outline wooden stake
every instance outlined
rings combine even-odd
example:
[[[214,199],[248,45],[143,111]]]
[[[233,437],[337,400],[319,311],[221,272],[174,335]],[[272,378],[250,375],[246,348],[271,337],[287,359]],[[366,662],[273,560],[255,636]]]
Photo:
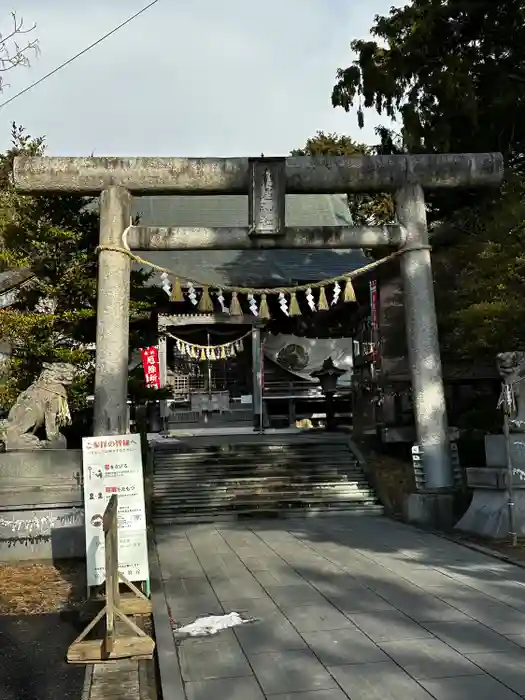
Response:
[[[106,576],[105,605],[70,646],[67,653],[67,662],[72,663],[97,663],[120,658],[152,658],[155,642],[127,616],[121,608],[119,584],[121,580],[141,601],[148,601],[145,595],[118,570],[118,496],[113,494],[103,515],[103,525],[105,545],[105,572]],[[105,616],[105,633],[102,639],[86,639],[87,636]],[[117,636],[115,628],[115,618],[120,620],[135,634],[123,636]]]

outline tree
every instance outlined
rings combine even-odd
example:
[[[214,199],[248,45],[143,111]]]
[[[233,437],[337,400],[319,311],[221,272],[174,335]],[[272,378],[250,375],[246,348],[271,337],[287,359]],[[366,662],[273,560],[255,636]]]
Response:
[[[27,136],[22,128],[13,125],[11,149],[0,158],[0,270],[27,269],[34,275],[21,291],[14,306],[0,312],[0,338],[11,343],[12,351],[0,388],[0,406],[8,408],[19,393],[33,380],[45,361],[66,361],[77,365],[79,371],[77,381],[69,393],[72,411],[80,411],[85,408],[87,395],[92,392],[96,322],[97,247],[99,231],[99,219],[96,199],[69,195],[28,197],[15,193],[11,176],[13,159],[18,154],[41,155],[45,152],[44,139]],[[151,274],[134,269],[131,274],[130,341],[132,349],[144,346],[146,334],[151,333],[150,313],[164,293],[159,288],[146,285]],[[144,396],[149,392],[142,387],[143,382],[131,381],[129,385]]]
[[[387,193],[377,193],[373,195],[357,193],[349,193],[347,197],[350,210],[355,225],[380,225],[391,223],[394,218],[394,207],[392,197]],[[373,147],[355,142],[350,137],[333,133],[327,134],[319,130],[314,137],[308,139],[303,149],[294,149],[290,154],[298,156],[305,155],[313,156],[342,155],[348,156],[365,155],[373,155],[377,150]]]
[[[337,70],[337,81],[332,94],[332,103],[347,110],[357,106],[359,124],[363,124],[365,108],[371,108],[392,119],[401,119],[404,143],[411,152],[471,152],[502,151],[509,163],[521,165],[525,152],[525,0],[444,0],[415,0],[401,8],[392,8],[388,16],[376,16],[371,32],[377,41],[356,40],[350,44],[358,57],[348,68]]]
[[[451,358],[483,359],[492,361],[496,352],[525,346],[525,336],[517,320],[525,314],[525,280],[522,261],[525,163],[525,0],[475,0],[414,0],[403,7],[392,8],[388,16],[376,16],[371,32],[374,40],[351,42],[357,58],[349,67],[338,70],[332,97],[333,104],[348,110],[357,107],[358,123],[363,125],[366,107],[400,123],[401,144],[392,144],[390,130],[382,129],[382,149],[400,147],[410,152],[475,152],[502,151],[507,164],[506,181],[499,192],[463,192],[431,193],[428,197],[430,221],[436,224],[433,236],[435,287],[443,353]]]
[[[10,29],[5,33],[0,32],[0,92],[5,89],[6,85],[2,74],[7,72],[18,66],[24,66],[28,67],[30,64],[30,56],[37,55],[39,50],[38,39],[34,39],[30,38],[33,34],[36,27],[35,23],[29,27],[25,27],[23,18],[19,17],[14,11],[11,15],[12,24]]]
[[[462,230],[458,231],[453,222],[448,225],[455,240],[452,246],[434,255],[435,292],[440,322],[442,352],[450,358],[478,359],[493,363],[497,352],[525,347],[525,329],[520,322],[525,313],[525,185],[521,178],[513,178],[504,184],[500,200],[495,203],[486,203],[476,209],[470,209],[458,218]]]

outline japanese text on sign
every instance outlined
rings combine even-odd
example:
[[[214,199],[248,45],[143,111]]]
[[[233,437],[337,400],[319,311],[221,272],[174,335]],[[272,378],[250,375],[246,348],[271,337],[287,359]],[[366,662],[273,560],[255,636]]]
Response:
[[[102,524],[104,510],[112,495],[118,493],[118,528],[119,542],[118,549],[119,571],[131,581],[147,581],[149,577],[142,459],[140,437],[136,435],[83,438],[83,468],[86,535],[87,571],[88,586],[96,586],[104,582],[105,573],[104,554],[104,540]]]
[[[146,385],[149,388],[160,389],[160,369],[158,352],[158,348],[155,346],[151,346],[146,348],[141,349],[141,353]]]

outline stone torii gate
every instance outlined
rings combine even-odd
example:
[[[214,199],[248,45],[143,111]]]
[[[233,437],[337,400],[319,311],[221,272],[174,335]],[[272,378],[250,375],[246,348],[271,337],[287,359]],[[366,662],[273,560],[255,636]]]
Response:
[[[500,153],[483,154],[339,157],[237,158],[226,159],[194,158],[106,158],[16,157],[14,165],[14,181],[18,191],[27,194],[71,194],[100,196],[100,243],[98,285],[94,435],[120,434],[126,432],[129,337],[130,257],[126,253],[106,248],[125,248],[124,230],[130,250],[236,250],[259,249],[370,248],[388,245],[401,251],[401,269],[404,287],[405,314],[417,438],[423,449],[425,489],[439,491],[450,489],[453,483],[449,454],[447,420],[440,359],[424,193],[424,189],[498,186],[503,178],[503,159]],[[249,227],[224,229],[129,227],[132,197],[144,195],[204,195],[209,194],[248,194]],[[394,193],[398,224],[384,227],[306,227],[290,229],[285,227],[285,194],[331,194],[387,190]]]

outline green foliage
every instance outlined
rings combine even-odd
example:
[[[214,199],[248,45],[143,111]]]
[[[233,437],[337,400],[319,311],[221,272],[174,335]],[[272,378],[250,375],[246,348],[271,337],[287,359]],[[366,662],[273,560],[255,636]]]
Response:
[[[395,215],[393,199],[389,193],[376,193],[372,195],[365,193],[348,193],[347,198],[350,211],[353,221],[357,225],[381,225],[392,223]],[[319,130],[314,137],[308,139],[303,149],[296,149],[291,152],[292,155],[305,155],[317,157],[330,156],[349,156],[372,155],[377,151],[372,147],[357,143],[347,136],[334,133],[325,133]],[[386,251],[369,251],[373,257],[381,257]]]
[[[15,304],[0,313],[0,337],[11,344],[13,351],[0,385],[0,405],[7,409],[21,390],[28,386],[46,361],[66,361],[78,365],[79,371],[78,380],[69,392],[72,411],[78,411],[86,406],[86,397],[93,391],[94,357],[93,345],[96,333],[97,246],[99,231],[99,221],[97,200],[66,195],[29,197],[15,192],[11,178],[13,158],[19,154],[42,155],[45,148],[43,139],[29,137],[22,128],[13,125],[11,149],[0,158],[0,270],[25,269],[33,275],[23,287]],[[152,334],[147,321],[160,291],[145,285],[151,274],[133,270],[131,277],[131,320],[131,348],[141,347],[146,333]]]
[[[404,142],[409,151],[438,152],[469,152],[502,151],[510,161],[521,162],[525,137],[525,69],[525,0],[446,0],[414,0],[400,8],[392,8],[388,16],[376,16],[371,32],[375,41],[355,40],[350,46],[358,55],[349,68],[338,70],[332,97],[333,104],[348,110],[356,106],[362,124],[365,108],[372,108],[389,118],[402,120]]]
[[[318,131],[315,136],[308,139],[303,149],[295,149],[291,151],[291,155],[296,156],[322,156],[326,155],[341,156],[356,156],[370,153],[370,147],[365,144],[356,143],[351,137],[334,133],[326,133],[322,131]]]
[[[430,221],[438,224],[433,230],[435,286],[443,352],[446,358],[494,362],[495,352],[525,347],[525,335],[520,322],[525,313],[524,199],[525,107],[525,0],[413,0],[398,8],[392,8],[387,16],[376,16],[371,31],[374,40],[356,40],[350,44],[357,57],[348,68],[339,69],[332,95],[333,105],[356,110],[361,127],[367,107],[400,124],[400,138],[396,140],[386,127],[379,130],[382,152],[473,152],[502,151],[508,166],[506,184],[496,193],[453,191],[427,194]]]
[[[458,214],[448,228],[455,240],[452,246],[434,255],[435,288],[441,327],[443,351],[451,355],[482,359],[492,363],[497,352],[525,347],[525,330],[520,321],[525,311],[525,183],[517,179],[505,184],[499,201]]]

